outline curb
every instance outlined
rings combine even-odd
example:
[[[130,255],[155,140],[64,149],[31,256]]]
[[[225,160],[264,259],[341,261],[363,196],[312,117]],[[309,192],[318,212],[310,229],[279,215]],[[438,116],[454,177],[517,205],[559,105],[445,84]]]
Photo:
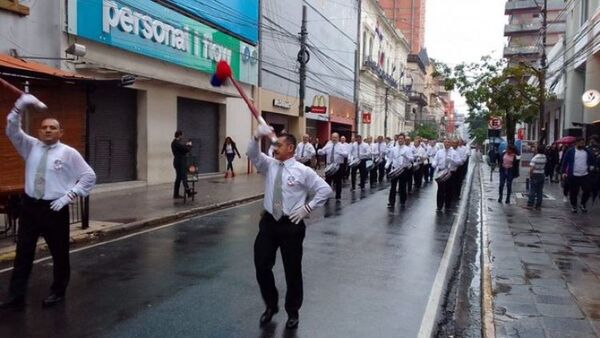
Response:
[[[482,336],[485,338],[491,338],[495,337],[494,311],[493,308],[493,293],[491,271],[491,254],[489,246],[489,242],[488,229],[485,225],[487,220],[484,211],[487,210],[487,204],[485,196],[485,191],[483,183],[483,165],[480,168],[480,187],[481,191],[480,211],[481,267],[481,288],[482,292],[481,297]]]
[[[475,163],[470,169],[461,192],[461,199],[458,208],[458,213],[452,225],[448,240],[435,277],[419,330],[418,335],[421,338],[432,337],[437,329],[443,304],[444,298],[448,291],[448,284],[454,270],[458,261],[458,254],[462,247],[462,235],[464,231],[468,210],[467,210],[474,173],[480,163]]]
[[[174,214],[117,225],[98,231],[93,231],[84,233],[70,237],[70,245],[79,245],[94,242],[102,242],[104,237],[130,233],[146,228],[150,228],[187,219],[196,216],[223,209],[229,208],[237,205],[262,199],[264,197],[264,193],[253,195],[225,202],[216,203],[197,207],[190,209],[178,212]],[[0,263],[3,263],[14,260],[16,247],[12,250],[0,254]],[[37,247],[36,251],[40,250],[46,252],[48,251],[46,244],[42,241]]]

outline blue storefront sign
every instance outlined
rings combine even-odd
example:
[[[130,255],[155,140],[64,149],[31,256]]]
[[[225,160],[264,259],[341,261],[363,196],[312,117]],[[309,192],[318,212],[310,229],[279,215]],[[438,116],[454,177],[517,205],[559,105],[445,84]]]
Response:
[[[230,64],[236,79],[247,83],[256,84],[258,68],[255,61],[258,57],[256,47],[246,43],[232,36],[151,1],[119,0],[68,0],[68,33],[104,44],[207,73],[213,73],[216,63],[220,60],[225,60]]]
[[[259,13],[258,0],[166,0],[169,2],[192,15],[201,18],[218,26],[252,44],[256,45],[258,41],[258,17]]]

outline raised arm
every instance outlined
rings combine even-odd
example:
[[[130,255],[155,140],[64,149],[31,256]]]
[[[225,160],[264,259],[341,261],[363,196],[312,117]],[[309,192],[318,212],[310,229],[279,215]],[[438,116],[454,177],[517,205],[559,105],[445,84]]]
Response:
[[[38,141],[37,139],[25,133],[22,129],[22,114],[30,108],[40,109],[44,109],[45,105],[35,97],[29,94],[23,94],[15,103],[13,108],[7,117],[6,134],[17,151],[23,158],[27,157],[32,148]]]

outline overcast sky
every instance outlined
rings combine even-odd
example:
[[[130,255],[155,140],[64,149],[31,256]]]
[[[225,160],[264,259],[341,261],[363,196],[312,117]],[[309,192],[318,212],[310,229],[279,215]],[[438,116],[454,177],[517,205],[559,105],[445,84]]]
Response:
[[[452,65],[463,62],[473,62],[478,61],[482,55],[491,55],[498,58],[502,56],[502,51],[506,40],[503,35],[503,30],[508,17],[504,15],[504,7],[507,0],[427,0],[426,19],[426,29],[425,44],[430,57]],[[466,113],[466,105],[459,97],[455,97],[457,111]]]

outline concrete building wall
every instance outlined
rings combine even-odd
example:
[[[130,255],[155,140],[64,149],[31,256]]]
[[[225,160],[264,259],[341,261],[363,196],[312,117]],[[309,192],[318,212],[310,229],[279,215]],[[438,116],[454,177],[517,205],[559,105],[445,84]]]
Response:
[[[65,56],[61,45],[57,43],[62,35],[61,17],[61,6],[57,5],[57,1],[20,1],[20,3],[29,7],[29,15],[25,16],[21,16],[15,13],[0,9],[0,53],[5,54],[9,54],[10,49],[16,49],[17,53],[22,56],[37,56],[53,58],[61,57]],[[40,61],[54,67],[59,67],[61,61],[45,59]]]

